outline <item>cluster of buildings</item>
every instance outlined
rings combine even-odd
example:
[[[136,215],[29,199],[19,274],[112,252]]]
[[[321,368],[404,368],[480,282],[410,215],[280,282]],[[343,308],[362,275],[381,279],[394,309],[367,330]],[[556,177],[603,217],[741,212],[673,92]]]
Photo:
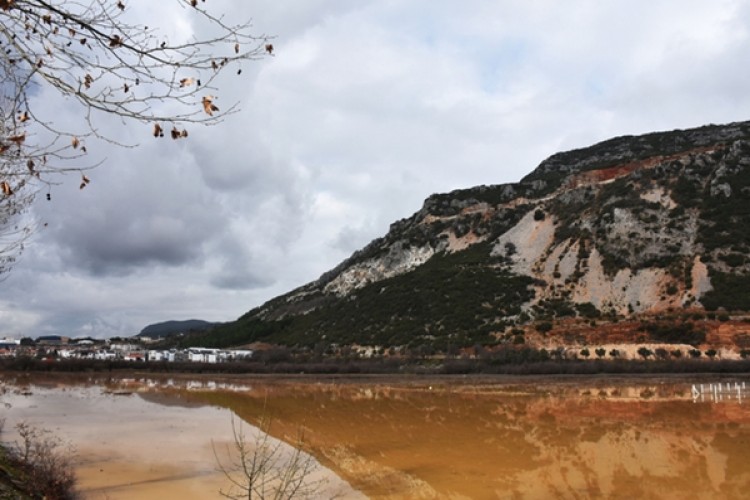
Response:
[[[136,337],[132,339],[110,339],[104,340],[87,338],[77,339],[61,336],[45,336],[34,339],[0,339],[0,357],[32,356],[36,358],[53,360],[64,359],[119,360],[138,362],[150,361],[167,362],[217,363],[248,359],[253,356],[253,350],[198,348],[158,350],[147,347],[153,340]]]

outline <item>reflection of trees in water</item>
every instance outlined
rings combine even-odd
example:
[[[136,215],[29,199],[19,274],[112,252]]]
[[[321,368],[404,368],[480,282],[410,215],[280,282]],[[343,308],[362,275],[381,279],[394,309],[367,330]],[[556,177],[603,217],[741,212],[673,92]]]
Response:
[[[500,492],[517,492],[521,495],[563,497],[602,495],[661,497],[743,497],[750,475],[746,470],[748,447],[735,444],[749,441],[750,415],[745,410],[693,404],[686,400],[660,400],[667,396],[663,387],[650,398],[604,398],[597,389],[585,396],[567,394],[505,395],[497,391],[480,392],[421,389],[297,384],[244,394],[205,393],[199,397],[230,408],[252,423],[266,410],[279,428],[270,430],[273,435],[282,435],[304,425],[309,443],[319,458],[368,494],[386,494],[394,491],[367,481],[362,475],[367,468],[394,482],[394,471],[401,471],[396,486],[405,488],[424,480],[439,495],[459,494],[471,497],[485,497]],[[354,459],[361,461],[359,469],[350,467]]]

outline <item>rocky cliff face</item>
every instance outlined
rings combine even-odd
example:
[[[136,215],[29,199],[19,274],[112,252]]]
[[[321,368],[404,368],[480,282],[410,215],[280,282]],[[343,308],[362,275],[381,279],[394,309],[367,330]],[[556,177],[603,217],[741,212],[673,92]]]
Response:
[[[416,338],[486,343],[517,337],[526,324],[582,318],[619,319],[680,309],[750,311],[750,122],[612,139],[587,148],[553,155],[519,183],[479,187],[430,196],[416,214],[394,223],[384,237],[377,239],[318,280],[249,312],[239,322],[271,325],[276,339],[292,343],[310,343],[322,338],[332,342],[389,345],[408,343]]]

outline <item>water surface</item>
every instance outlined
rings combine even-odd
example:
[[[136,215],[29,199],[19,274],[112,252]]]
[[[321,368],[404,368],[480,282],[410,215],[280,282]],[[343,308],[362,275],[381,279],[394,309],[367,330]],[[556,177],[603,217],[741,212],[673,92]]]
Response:
[[[170,445],[163,449],[158,446],[160,435],[194,447],[197,436],[210,434],[233,412],[252,424],[264,416],[272,417],[271,434],[286,440],[304,431],[306,445],[321,463],[371,498],[746,498],[750,487],[750,414],[742,379],[690,378],[641,379],[579,378],[554,381],[547,379],[420,379],[378,378],[356,379],[275,379],[251,378],[180,380],[140,378],[110,382],[109,391],[133,392],[133,396],[110,396],[96,404],[119,409],[122,401],[138,401],[133,418],[146,422],[150,412],[161,416],[139,429],[148,444],[134,455],[136,464],[166,453],[187,461],[175,464],[175,485],[184,471],[202,476],[207,485],[216,478],[211,459]],[[119,440],[106,441],[106,436],[133,435],[133,428],[111,426],[100,405],[87,409],[87,432],[101,432],[108,449],[120,447]],[[126,477],[132,462],[107,462],[110,452],[97,457],[102,447],[89,453],[94,470],[101,462]],[[187,414],[195,415],[195,425],[176,425]],[[52,401],[52,411],[70,411]],[[356,496],[355,490],[347,490],[343,498]],[[84,482],[93,491],[97,490],[94,482]]]
[[[233,450],[232,411],[182,397],[180,391],[187,391],[192,384],[183,382],[179,392],[167,381],[128,378],[115,380],[68,377],[31,376],[19,378],[6,378],[0,386],[3,390],[0,417],[6,420],[2,441],[12,441],[15,424],[23,421],[37,428],[51,431],[73,455],[78,488],[84,499],[144,499],[175,500],[220,498],[220,491],[229,491],[230,484],[219,468],[218,458],[229,465],[227,450]],[[340,495],[353,498],[362,498],[360,494],[325,468],[318,466],[311,479],[322,481],[321,492],[325,496]],[[200,382],[202,388],[219,387],[226,391],[227,385]],[[246,436],[250,442],[258,429],[245,428]],[[291,453],[287,448],[280,453]]]

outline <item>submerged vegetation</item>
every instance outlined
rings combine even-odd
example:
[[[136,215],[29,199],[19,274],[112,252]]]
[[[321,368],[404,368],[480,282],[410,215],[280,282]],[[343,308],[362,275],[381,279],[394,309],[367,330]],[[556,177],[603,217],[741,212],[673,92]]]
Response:
[[[232,419],[233,442],[227,446],[223,453],[213,445],[213,451],[219,469],[229,483],[228,488],[220,490],[220,496],[234,500],[249,499],[263,499],[285,500],[315,498],[320,496],[325,483],[323,479],[315,479],[313,476],[319,466],[313,456],[303,451],[305,444],[303,431],[299,429],[298,434],[291,444],[292,448],[289,454],[285,453],[284,442],[273,438],[270,434],[271,420],[268,416],[261,417],[252,437],[248,437],[242,422]]]

